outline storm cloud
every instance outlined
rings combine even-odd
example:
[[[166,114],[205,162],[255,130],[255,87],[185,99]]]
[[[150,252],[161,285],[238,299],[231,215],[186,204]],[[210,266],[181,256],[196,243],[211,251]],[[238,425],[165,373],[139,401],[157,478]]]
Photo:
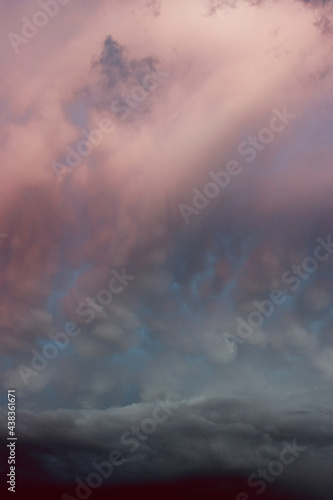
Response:
[[[321,1],[156,1],[68,2],[15,53],[8,32],[21,34],[23,16],[30,21],[41,7],[33,2],[4,5],[0,25],[3,34],[0,132],[2,173],[0,211],[0,257],[2,390],[16,388],[18,404],[18,435],[25,460],[19,463],[21,478],[37,481],[42,470],[44,480],[71,485],[90,474],[92,461],[104,461],[113,448],[120,451],[125,461],[105,483],[114,484],[177,480],[186,477],[247,477],[279,455],[285,441],[296,442],[307,449],[266,490],[281,486],[290,494],[330,499],[332,459],[332,382],[333,378],[332,303],[333,292],[332,201],[332,3]],[[125,431],[151,417],[157,402],[170,401],[178,406],[132,454],[120,439]],[[89,155],[77,146],[90,138]],[[108,133],[97,135],[101,123],[108,124]]]

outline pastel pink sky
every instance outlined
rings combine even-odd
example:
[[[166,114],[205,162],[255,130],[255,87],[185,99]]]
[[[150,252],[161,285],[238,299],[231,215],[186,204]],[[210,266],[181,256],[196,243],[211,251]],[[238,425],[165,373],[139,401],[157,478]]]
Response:
[[[193,187],[205,186],[210,169],[220,170],[231,158],[241,160],[244,173],[233,179],[233,183],[257,192],[253,212],[276,213],[288,206],[292,210],[308,210],[312,205],[332,203],[326,197],[333,187],[328,145],[324,140],[307,151],[306,145],[311,136],[312,115],[332,105],[331,38],[322,27],[331,14],[331,7],[316,9],[299,2],[264,2],[257,6],[245,1],[236,3],[236,8],[223,7],[218,14],[208,16],[207,3],[201,0],[173,0],[162,3],[161,14],[155,17],[144,2],[101,1],[94,3],[82,1],[79,6],[74,0],[60,7],[57,15],[15,54],[7,35],[9,31],[20,33],[23,15],[30,20],[36,11],[34,2],[5,5],[7,15],[1,18],[2,54],[1,103],[4,111],[1,117],[1,177],[0,190],[1,232],[10,234],[5,248],[9,257],[0,277],[1,282],[9,291],[1,306],[3,327],[15,329],[15,336],[3,336],[4,349],[21,345],[25,334],[21,327],[22,317],[34,307],[42,309],[52,288],[52,281],[64,264],[74,271],[88,262],[94,267],[87,275],[83,274],[65,300],[64,309],[102,282],[107,266],[125,266],[139,241],[148,242],[152,233],[166,235],[165,216],[167,207],[176,227],[183,228],[178,203],[191,201]],[[108,109],[97,109],[82,100],[82,89],[100,89],[101,75],[91,67],[102,52],[104,41],[110,34],[126,51],[127,58],[140,60],[152,56],[158,60],[160,70],[169,73],[149,96],[149,111],[141,114],[137,112],[133,121],[118,123]],[[86,112],[88,128],[96,128],[102,119],[109,118],[115,122],[114,129],[82,163],[59,184],[52,166],[53,162],[63,162],[67,145],[74,145],[83,138],[80,128],[73,121],[70,110],[75,103]],[[260,155],[255,163],[261,174],[253,175],[245,159],[240,159],[236,148],[249,135],[254,135],[269,123],[273,108],[284,108],[297,116]],[[69,238],[79,241],[82,227],[93,227],[93,236],[83,243],[63,250],[64,241]],[[115,197],[119,209],[116,216],[104,207],[109,195]],[[281,163],[277,169],[272,157]],[[102,217],[106,217],[108,224],[101,224]],[[45,322],[52,321],[45,313]]]

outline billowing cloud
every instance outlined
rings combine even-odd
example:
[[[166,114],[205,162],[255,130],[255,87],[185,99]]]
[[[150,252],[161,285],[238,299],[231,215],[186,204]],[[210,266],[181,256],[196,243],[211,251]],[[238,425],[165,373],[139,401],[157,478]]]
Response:
[[[276,456],[285,440],[297,440],[308,449],[276,482],[291,491],[328,499],[332,446],[328,420],[333,408],[329,388],[332,381],[332,274],[333,264],[331,143],[332,78],[332,2],[175,0],[170,2],[124,1],[57,2],[54,16],[39,4],[19,2],[5,7],[0,27],[3,32],[0,135],[2,171],[0,217],[1,303],[0,346],[3,362],[0,381],[4,390],[15,387],[19,401],[20,431],[25,457],[34,457],[29,465],[21,466],[22,477],[35,477],[44,469],[48,481],[72,481],[89,473],[91,461],[111,450],[128,427],[147,417],[157,400],[178,402],[179,407],[141,446],[137,456],[131,456],[110,481],[170,480],[195,475],[236,475],[245,478]],[[38,27],[32,23],[47,16],[47,25]],[[308,482],[312,470],[319,479]]]

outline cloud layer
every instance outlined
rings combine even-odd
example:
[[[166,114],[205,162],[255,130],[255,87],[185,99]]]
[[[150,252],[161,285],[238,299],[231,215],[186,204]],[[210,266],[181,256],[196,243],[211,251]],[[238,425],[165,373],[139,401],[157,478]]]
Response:
[[[332,286],[333,256],[330,252],[333,177],[331,172],[332,134],[332,2],[246,1],[95,2],[73,0],[60,6],[58,12],[32,38],[13,49],[9,32],[22,36],[22,16],[31,21],[40,8],[32,2],[6,5],[0,28],[3,35],[0,132],[2,175],[0,203],[0,233],[9,234],[0,244],[0,261],[2,388],[16,388],[20,404],[20,435],[28,456],[32,444],[37,451],[33,468],[24,473],[33,477],[44,466],[50,478],[70,481],[89,472],[91,459],[110,450],[130,423],[138,420],[157,399],[177,401],[181,407],[141,446],[139,455],[122,466],[115,481],[175,478],[186,474],[240,474],[246,477],[267,460],[272,460],[285,439],[299,439],[308,450],[281,478],[281,483],[297,488],[300,482],[317,498],[328,496],[332,446],[328,420],[332,410]],[[248,338],[234,344],[240,320],[245,321],[276,289],[285,298]],[[66,347],[56,344],[57,355],[38,371],[33,360],[73,321],[81,333],[69,337]],[[208,201],[203,188],[233,160],[240,171]],[[136,277],[107,303],[101,302],[115,271]],[[110,123],[110,131],[85,156],[82,141],[102,123]],[[315,271],[309,268],[320,237],[326,244],[322,248]],[[18,370],[19,365],[35,371],[25,382]],[[179,206],[193,207],[187,225]],[[314,470],[319,478],[314,485],[303,479]],[[37,438],[34,429],[45,429]]]

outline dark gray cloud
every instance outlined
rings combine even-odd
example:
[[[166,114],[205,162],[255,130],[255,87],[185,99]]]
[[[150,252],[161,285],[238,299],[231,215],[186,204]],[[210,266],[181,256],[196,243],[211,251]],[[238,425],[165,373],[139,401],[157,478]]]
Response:
[[[301,394],[294,394],[286,399],[265,400],[261,398],[197,398],[178,402],[180,407],[173,410],[165,422],[158,424],[156,431],[139,442],[139,446],[131,453],[132,443],[121,444],[121,436],[134,425],[139,425],[152,415],[156,403],[133,405],[129,407],[100,410],[59,410],[35,413],[25,410],[20,413],[20,445],[44,473],[44,480],[60,479],[64,481],[78,476],[83,480],[93,471],[92,462],[107,461],[111,451],[118,450],[124,458],[122,465],[116,468],[107,483],[130,482],[137,480],[161,480],[197,474],[236,474],[247,477],[279,457],[285,442],[303,449],[293,463],[286,467],[277,480],[278,485],[288,485],[305,496],[321,499],[329,499],[328,491],[332,484],[331,471],[333,456],[332,410],[328,411],[323,405],[331,395],[331,389],[313,392],[312,401],[304,400]],[[315,485],[310,481],[314,474],[318,478]],[[29,452],[29,445],[34,442],[33,451]]]
[[[113,118],[123,121],[132,121],[140,114],[148,112],[152,104],[152,99],[151,90],[155,90],[159,86],[161,78],[159,78],[156,72],[160,65],[156,57],[150,56],[139,59],[130,58],[125,47],[121,45],[109,35],[104,41],[101,55],[97,56],[92,64],[92,81],[87,88],[83,89],[83,95],[88,104],[99,110],[103,110],[108,109]]]

